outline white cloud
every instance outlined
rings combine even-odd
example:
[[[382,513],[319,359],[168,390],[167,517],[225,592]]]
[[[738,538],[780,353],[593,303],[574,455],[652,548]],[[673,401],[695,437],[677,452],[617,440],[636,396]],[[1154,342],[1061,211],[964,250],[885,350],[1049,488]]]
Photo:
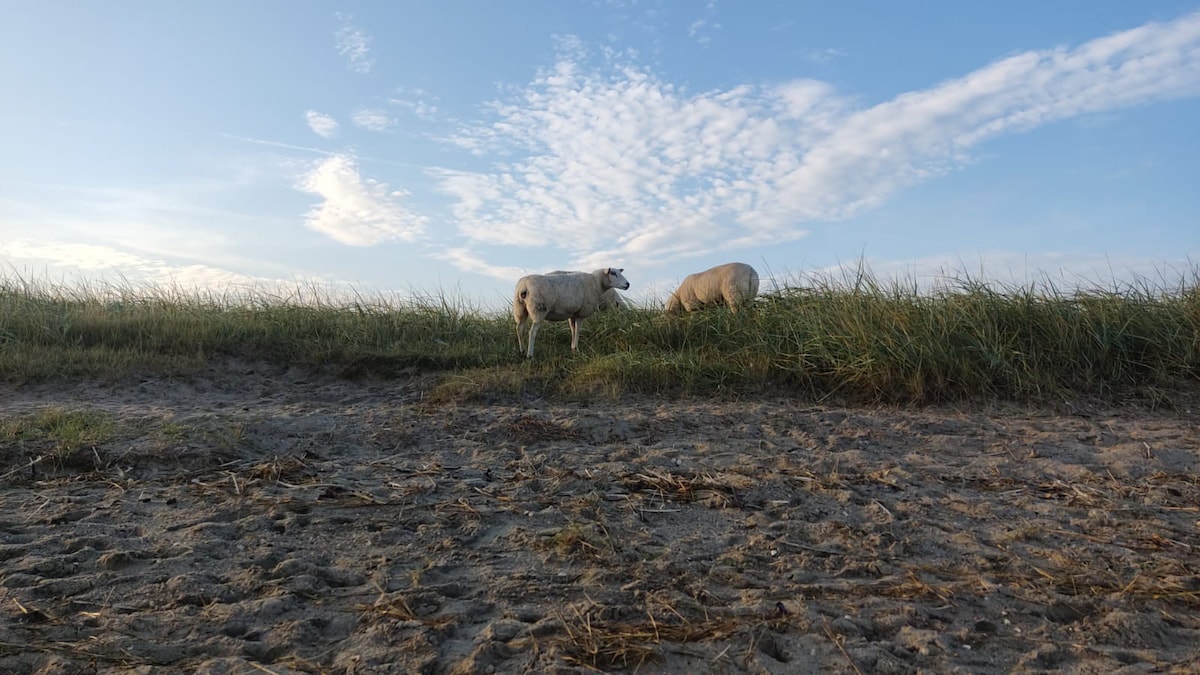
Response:
[[[706,47],[711,44],[714,34],[718,32],[722,26],[715,19],[717,12],[717,4],[716,0],[709,0],[705,7],[703,15],[691,23],[688,30],[688,37],[695,39],[699,44]]]
[[[147,263],[146,258],[104,246],[77,243],[14,241],[0,244],[0,255],[12,259],[19,259],[72,267],[81,270],[97,270],[111,268],[135,269],[145,267]]]
[[[410,89],[402,88],[396,91],[396,97],[388,99],[388,103],[406,109],[419,119],[430,121],[436,119],[439,110],[437,97],[420,88]]]
[[[456,137],[459,143],[480,152],[524,151],[525,156],[514,162],[500,162],[495,173],[445,173],[440,187],[458,199],[453,210],[462,233],[476,243],[561,247],[574,252],[582,263],[615,256],[637,256],[649,261],[676,258],[759,235],[744,231],[736,220],[739,214],[752,213],[767,169],[777,173],[800,162],[790,144],[827,135],[834,117],[845,104],[821,83],[797,83],[784,87],[747,87],[688,96],[642,70],[623,66],[616,75],[584,71],[574,62],[560,62],[524,92],[521,104],[497,104],[499,119],[490,126],[478,127]],[[803,231],[772,236],[802,237]]]
[[[0,256],[6,258],[10,269],[26,280],[36,282],[42,272],[85,273],[91,281],[109,279],[118,289],[131,287],[171,287],[190,290],[197,289],[212,289],[226,291],[236,288],[262,286],[276,283],[280,280],[245,274],[201,264],[173,265],[162,259],[143,256],[109,246],[55,241],[36,242],[25,240],[0,244]],[[90,273],[102,273],[98,277]]]
[[[354,246],[369,246],[392,240],[413,241],[423,235],[426,218],[412,213],[398,203],[405,193],[390,189],[387,185],[361,176],[354,159],[346,155],[336,155],[315,164],[300,180],[296,188],[319,196],[323,200],[306,214],[304,224],[311,229],[325,234],[342,243]]]
[[[319,136],[326,138],[332,138],[336,133],[339,127],[338,122],[332,117],[313,110],[308,110],[305,114],[307,123],[310,129]]]
[[[353,17],[338,13],[334,15],[339,19],[341,25],[335,34],[336,40],[336,47],[340,55],[347,57],[352,70],[361,73],[369,73],[374,65],[374,59],[371,57],[369,47],[371,39],[369,35],[353,24]]]
[[[468,249],[464,248],[450,248],[436,254],[437,258],[451,263],[460,270],[479,274],[493,278],[514,282],[522,276],[535,272],[529,269],[511,266],[502,266],[490,264]]]
[[[836,58],[845,55],[842,50],[835,48],[810,48],[802,51],[802,57],[811,62],[822,65],[827,64]]]
[[[1147,25],[1072,47],[1026,52],[1005,58],[960,78],[865,108],[822,82],[808,80],[690,93],[639,67],[619,64],[597,68],[578,58],[562,58],[514,95],[492,104],[488,121],[462,129],[449,140],[494,162],[488,172],[440,172],[439,188],[455,200],[451,211],[470,247],[494,244],[567,251],[577,263],[618,260],[646,265],[699,255],[712,250],[774,243],[804,236],[807,223],[840,219],[877,206],[899,189],[961,167],[982,141],[1080,115],[1200,94],[1200,12],[1169,23]]]
[[[291,186],[280,180],[278,164],[274,158],[248,161],[235,160],[221,163],[221,172],[210,176],[161,181],[136,188],[86,185],[29,183],[21,187],[22,199],[7,200],[0,194],[0,241],[27,241],[33,232],[42,240],[111,246],[140,255],[225,265],[272,266],[271,260],[257,260],[245,243],[243,233],[287,224],[260,211],[246,212],[244,200],[267,185],[284,190]],[[6,237],[10,224],[14,230]]]
[[[354,283],[325,276],[271,277],[244,273],[205,264],[178,264],[162,258],[142,256],[109,246],[51,241],[20,240],[0,244],[0,280],[18,281],[49,290],[62,287],[75,292],[82,290],[94,293],[99,297],[122,296],[129,292],[154,294],[164,292],[197,294],[233,302],[250,299],[257,301],[268,299],[301,303],[314,301],[350,303],[361,299],[362,291]],[[390,292],[398,300],[402,302],[407,294]]]
[[[424,100],[412,100],[408,99],[392,98],[387,102],[411,111],[414,116],[424,120],[432,120],[436,119],[438,111],[437,105]]]
[[[900,188],[950,170],[968,159],[968,150],[1000,134],[1025,131],[1060,119],[1159,100],[1200,94],[1200,13],[1169,24],[1152,24],[1089,42],[1074,50],[1064,48],[1018,54],[931,89],[909,93],[841,119],[835,129],[803,154],[800,165],[775,178],[776,192],[764,202],[779,214],[771,221],[847,215],[877,205]]]
[[[383,132],[388,130],[396,124],[396,121],[388,115],[386,111],[378,109],[362,109],[355,112],[352,117],[354,124],[359,127],[369,131],[378,132]]]

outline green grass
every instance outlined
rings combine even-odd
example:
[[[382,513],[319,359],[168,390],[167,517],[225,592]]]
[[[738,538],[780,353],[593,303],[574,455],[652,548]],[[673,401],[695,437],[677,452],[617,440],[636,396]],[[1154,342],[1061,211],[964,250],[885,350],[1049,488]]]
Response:
[[[141,376],[183,377],[230,358],[319,370],[345,377],[435,373],[441,378],[432,395],[454,399],[531,394],[575,397],[635,393],[675,395],[772,391],[813,399],[864,402],[931,402],[985,397],[1025,399],[1065,396],[1116,396],[1196,385],[1200,380],[1200,270],[1192,270],[1189,281],[1171,289],[1145,281],[1067,293],[1045,282],[1024,287],[991,286],[966,279],[934,291],[921,291],[911,283],[882,284],[866,272],[847,279],[818,278],[792,282],[762,295],[753,309],[738,316],[722,309],[673,318],[652,307],[597,314],[583,323],[580,355],[570,354],[566,323],[547,324],[540,333],[534,361],[528,363],[518,352],[512,319],[506,312],[488,312],[439,294],[401,302],[362,298],[340,303],[308,290],[289,296],[258,295],[222,296],[169,289],[75,288],[0,278],[0,378],[12,382]]]
[[[60,467],[73,464],[88,465],[92,463],[90,450],[111,440],[116,432],[116,425],[112,416],[105,413],[89,410],[71,410],[53,406],[0,420],[0,461],[4,464],[27,462],[34,463],[47,460],[49,465]]]

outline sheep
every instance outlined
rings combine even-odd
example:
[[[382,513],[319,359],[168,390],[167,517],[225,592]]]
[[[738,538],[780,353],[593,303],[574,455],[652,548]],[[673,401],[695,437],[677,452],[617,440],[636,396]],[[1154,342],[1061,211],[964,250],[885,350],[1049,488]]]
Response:
[[[693,311],[708,305],[727,305],[734,312],[745,306],[757,295],[759,287],[759,278],[757,273],[750,265],[736,262],[717,266],[704,271],[688,275],[669,299],[666,306],[666,312],[670,314],[679,314],[685,311]]]
[[[615,288],[608,288],[602,295],[598,308],[600,310],[615,309],[619,310],[627,308],[627,303],[620,295]],[[558,270],[547,273],[551,275],[574,274],[575,272]]]
[[[542,321],[568,321],[572,335],[571,350],[577,352],[580,321],[597,311],[603,299],[605,292],[615,288],[625,290],[631,286],[622,274],[623,269],[605,268],[590,272],[555,272],[543,275],[528,275],[518,280],[514,294],[513,314],[516,324],[519,348],[524,349],[523,332],[525,322],[531,319],[528,338],[527,358],[532,358],[536,336]]]
[[[610,288],[602,294],[600,303],[597,308],[600,310],[606,310],[610,309],[619,310],[626,309],[627,303],[620,295],[615,288]]]

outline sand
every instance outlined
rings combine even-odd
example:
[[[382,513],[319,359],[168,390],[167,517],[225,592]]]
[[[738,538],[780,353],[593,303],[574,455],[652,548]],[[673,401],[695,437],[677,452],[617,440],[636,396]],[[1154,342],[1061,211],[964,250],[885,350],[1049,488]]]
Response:
[[[458,403],[431,398],[431,378],[349,381],[262,366],[229,363],[194,379],[25,386],[0,390],[0,421],[49,409],[95,411],[119,422],[106,443],[54,452],[35,441],[0,441],[0,673],[467,673],[637,671],[650,673],[1195,672],[1200,670],[1200,411],[1187,400],[1167,408],[1083,406],[1054,410],[1002,405],[932,408],[819,406],[773,394],[743,400],[634,398],[571,404],[536,399]]]

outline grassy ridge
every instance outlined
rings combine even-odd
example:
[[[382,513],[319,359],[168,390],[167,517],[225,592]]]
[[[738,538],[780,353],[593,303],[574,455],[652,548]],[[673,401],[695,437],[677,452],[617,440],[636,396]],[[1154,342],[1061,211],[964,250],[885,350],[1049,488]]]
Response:
[[[1189,282],[1171,290],[1144,283],[1066,294],[1047,284],[1012,289],[967,281],[928,293],[900,282],[884,286],[866,273],[850,280],[811,280],[764,294],[752,311],[739,316],[720,309],[673,319],[654,308],[601,313],[584,322],[580,356],[571,355],[565,323],[549,324],[540,332],[535,360],[528,364],[518,353],[512,319],[436,295],[398,303],[259,295],[233,298],[168,290],[74,289],[0,279],[0,378],[14,382],[82,377],[114,378],[129,374],[184,376],[225,357],[332,370],[345,376],[420,371],[443,372],[442,394],[453,397],[529,391],[574,395],[593,392],[696,393],[784,388],[803,396],[868,402],[934,401],[983,396],[1023,398],[1065,394],[1118,394],[1142,388],[1189,386],[1200,382],[1200,269]]]

